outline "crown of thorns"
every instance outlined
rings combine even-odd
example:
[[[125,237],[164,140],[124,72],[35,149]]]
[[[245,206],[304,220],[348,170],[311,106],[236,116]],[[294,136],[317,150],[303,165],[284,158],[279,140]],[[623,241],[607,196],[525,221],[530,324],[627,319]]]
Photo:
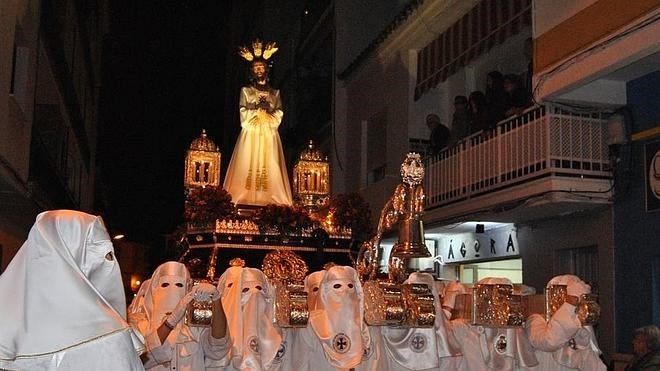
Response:
[[[275,42],[262,43],[259,39],[252,42],[251,51],[249,46],[242,46],[238,48],[238,53],[241,57],[250,62],[256,59],[260,59],[267,60],[271,58],[273,54],[277,53],[278,48]]]

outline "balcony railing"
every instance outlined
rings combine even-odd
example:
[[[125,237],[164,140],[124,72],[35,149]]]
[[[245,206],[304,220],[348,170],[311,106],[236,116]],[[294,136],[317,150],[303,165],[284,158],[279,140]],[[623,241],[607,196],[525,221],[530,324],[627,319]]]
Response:
[[[427,159],[424,185],[427,197],[427,209],[458,202],[541,178],[552,176],[580,178],[611,179],[612,174],[609,168],[608,148],[606,142],[607,129],[606,122],[600,115],[571,113],[550,105],[532,107],[521,115],[499,123],[496,129],[489,133],[477,133],[466,138],[453,147],[444,150],[437,155]]]

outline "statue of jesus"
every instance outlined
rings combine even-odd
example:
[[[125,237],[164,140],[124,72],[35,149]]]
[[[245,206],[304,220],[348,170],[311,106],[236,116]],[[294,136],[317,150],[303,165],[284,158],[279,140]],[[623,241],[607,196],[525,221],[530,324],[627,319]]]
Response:
[[[277,49],[275,43],[268,43],[264,46],[260,41],[256,40],[251,51],[245,47],[239,49],[239,54],[251,62],[251,72],[253,83],[242,88],[239,101],[241,129],[229,164],[223,187],[231,194],[233,202],[237,205],[247,205],[262,206],[270,203],[292,205],[292,196],[281,141],[278,133],[278,129],[283,117],[282,105],[279,90],[271,88],[268,83],[268,75],[269,69],[267,61]]]

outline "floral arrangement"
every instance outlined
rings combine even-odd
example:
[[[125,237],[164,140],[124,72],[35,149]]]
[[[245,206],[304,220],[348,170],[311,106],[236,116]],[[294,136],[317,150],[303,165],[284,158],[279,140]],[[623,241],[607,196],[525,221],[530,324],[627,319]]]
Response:
[[[347,194],[340,194],[333,196],[330,202],[330,213],[332,213],[333,221],[336,226],[342,228],[350,228],[354,239],[365,240],[372,231],[371,222],[371,212],[368,203],[361,197],[359,193],[351,193]]]
[[[201,225],[215,223],[216,219],[222,219],[234,216],[236,212],[234,204],[231,199],[231,195],[223,188],[214,186],[205,186],[207,187],[194,188],[187,194],[184,206],[184,218],[187,223]]]
[[[269,204],[255,212],[255,220],[261,232],[275,231],[281,235],[293,235],[302,233],[304,229],[312,227],[313,222],[310,216],[306,210],[299,206],[290,206],[273,204]]]

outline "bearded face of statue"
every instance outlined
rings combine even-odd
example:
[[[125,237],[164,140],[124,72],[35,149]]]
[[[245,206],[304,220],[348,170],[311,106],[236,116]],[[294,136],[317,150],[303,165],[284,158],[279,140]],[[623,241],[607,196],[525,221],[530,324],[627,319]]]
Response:
[[[268,74],[268,67],[265,62],[261,61],[255,61],[252,65],[252,73],[254,78],[260,83],[264,83],[267,78]]]

